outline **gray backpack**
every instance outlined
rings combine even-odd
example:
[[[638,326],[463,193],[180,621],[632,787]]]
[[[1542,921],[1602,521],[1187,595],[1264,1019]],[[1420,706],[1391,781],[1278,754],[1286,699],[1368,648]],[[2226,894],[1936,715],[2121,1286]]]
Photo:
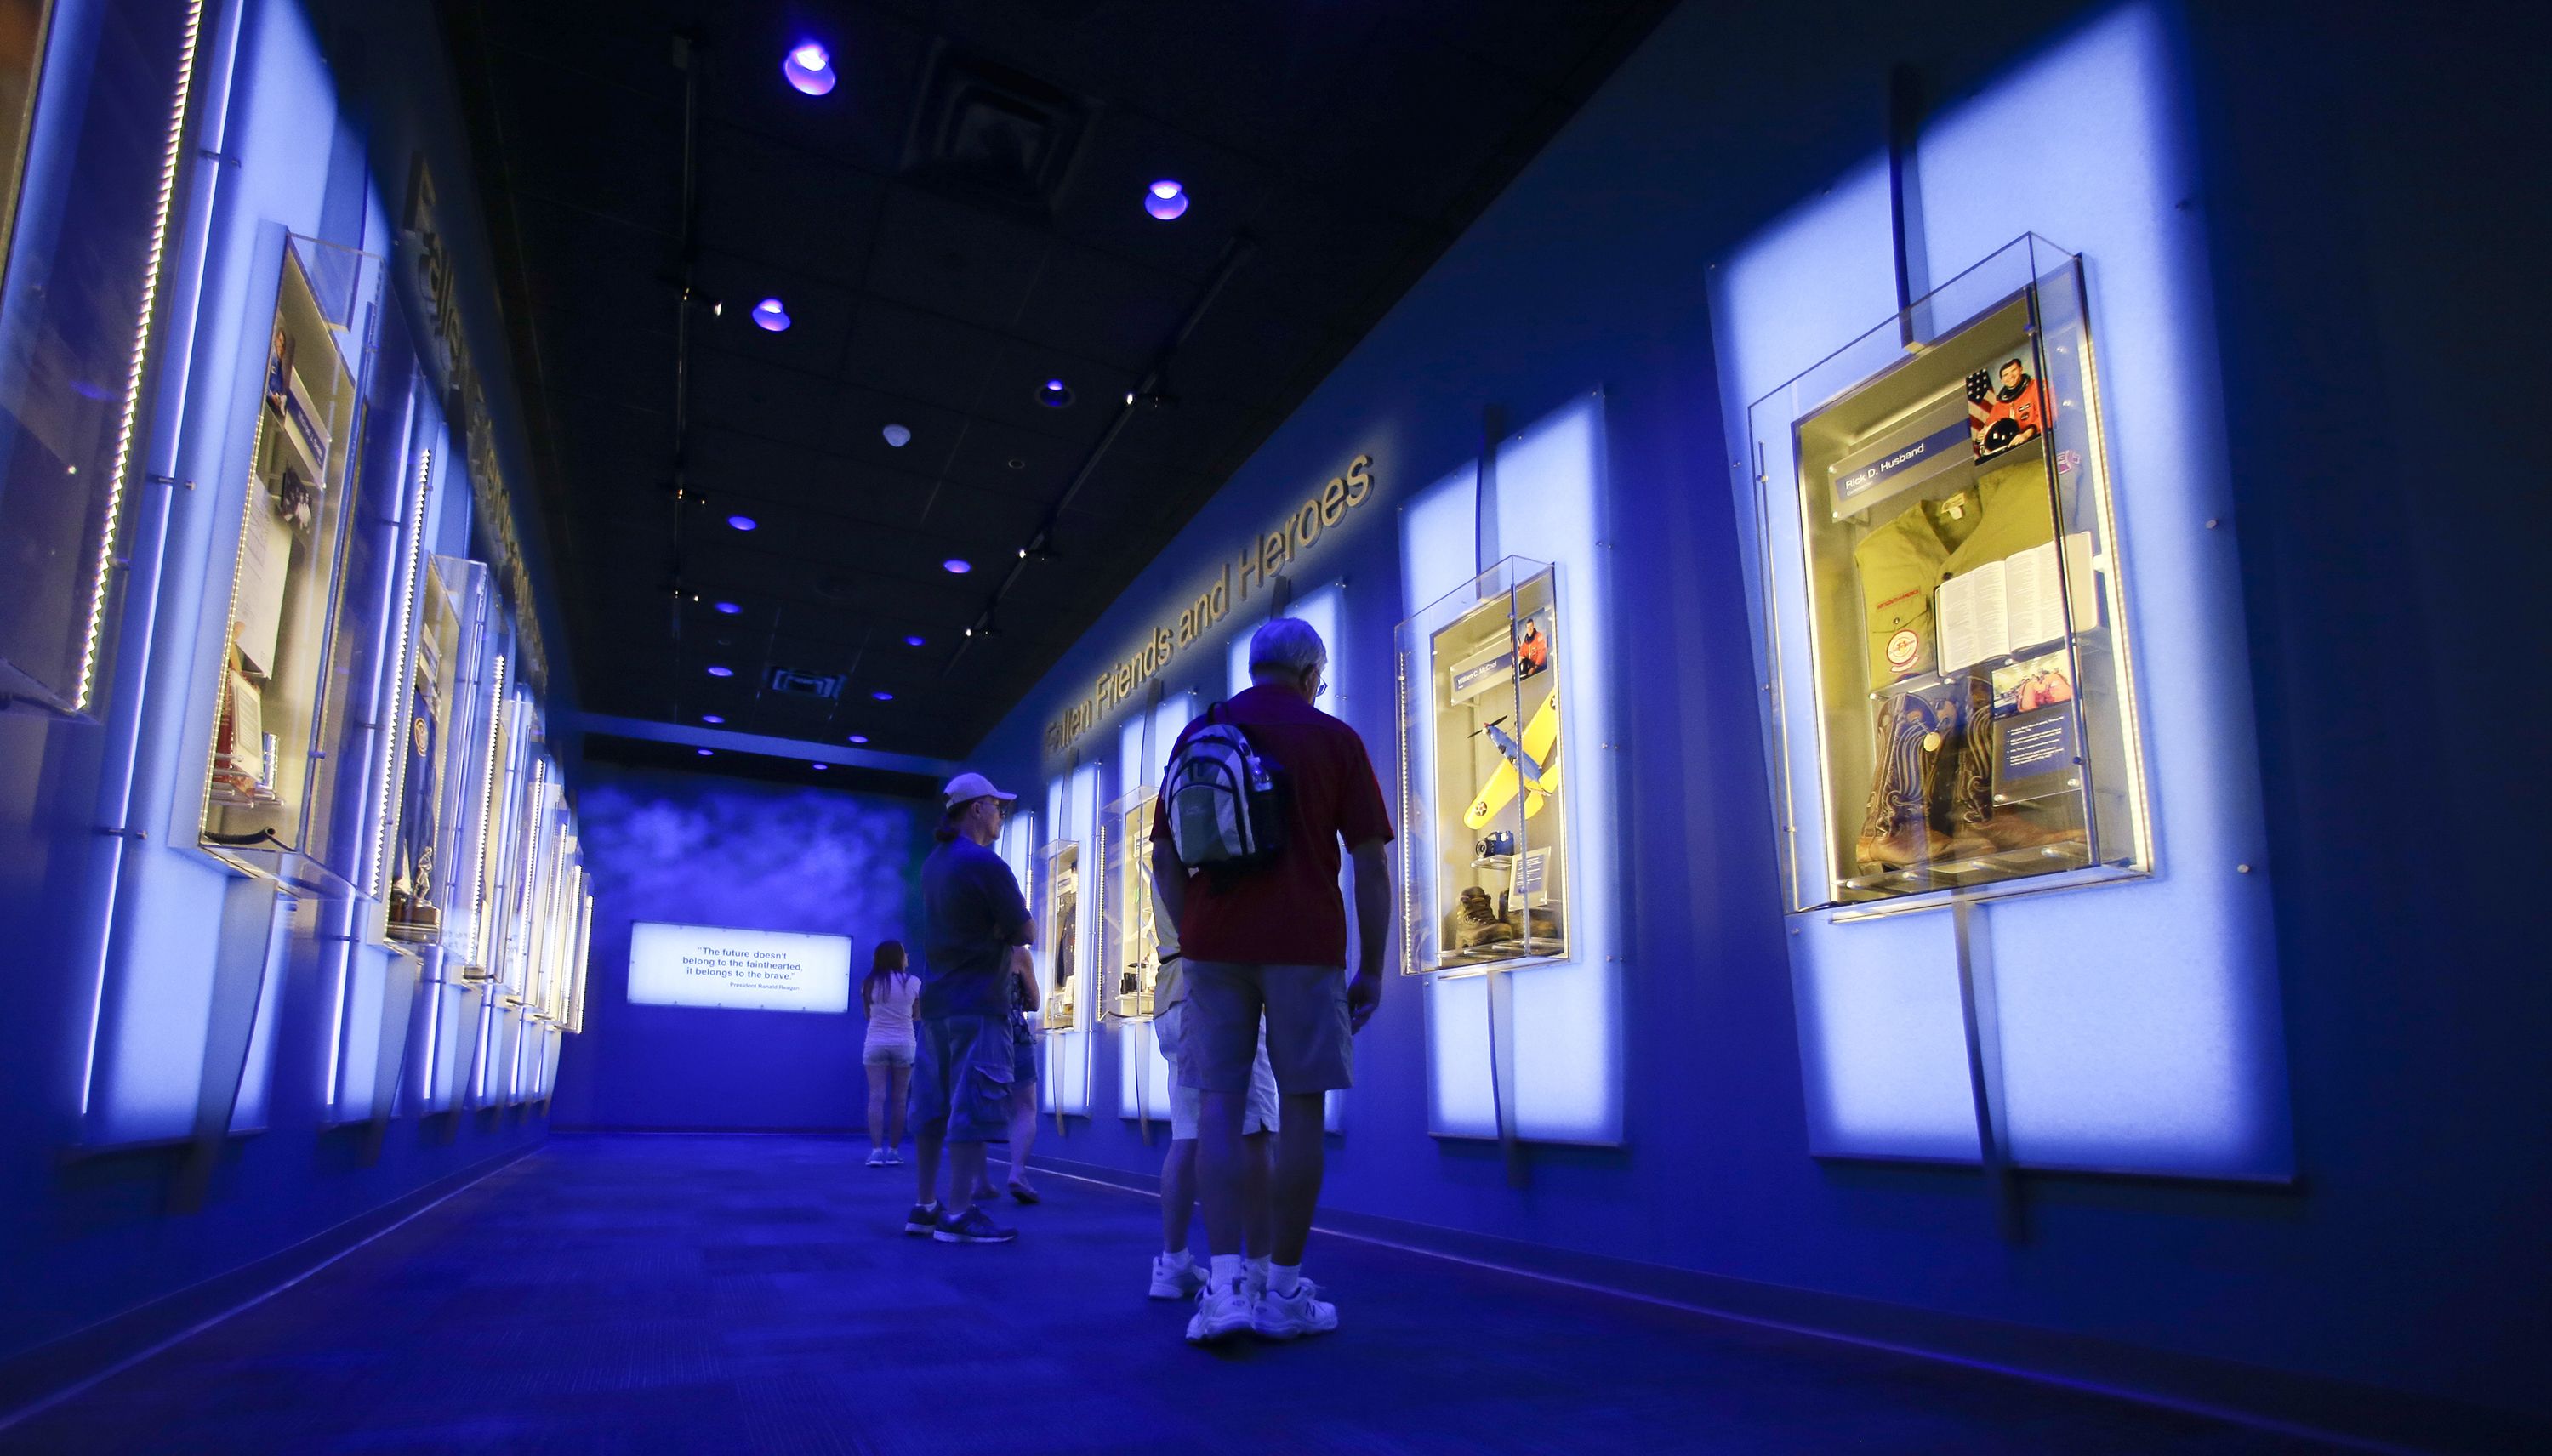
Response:
[[[1283,778],[1281,768],[1262,756],[1243,728],[1221,720],[1224,704],[1218,703],[1208,711],[1206,724],[1186,736],[1167,766],[1163,795],[1172,840],[1179,862],[1190,871],[1227,876],[1263,867],[1281,852],[1283,836]]]

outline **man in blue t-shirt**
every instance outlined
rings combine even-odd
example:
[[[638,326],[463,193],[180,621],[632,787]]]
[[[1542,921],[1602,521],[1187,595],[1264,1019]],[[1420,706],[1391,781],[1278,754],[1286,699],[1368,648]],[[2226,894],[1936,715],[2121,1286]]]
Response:
[[[968,772],[948,782],[937,847],[922,866],[924,981],[918,1001],[910,1121],[916,1136],[917,1202],[907,1215],[904,1232],[952,1243],[996,1243],[1013,1240],[1016,1230],[997,1226],[972,1196],[984,1179],[987,1141],[1007,1135],[1014,1079],[1011,982],[1019,976],[1032,936],[1031,918],[1016,878],[990,848],[1015,795],[1000,791],[982,775]],[[950,1163],[949,1197],[939,1199],[937,1182],[943,1142]]]

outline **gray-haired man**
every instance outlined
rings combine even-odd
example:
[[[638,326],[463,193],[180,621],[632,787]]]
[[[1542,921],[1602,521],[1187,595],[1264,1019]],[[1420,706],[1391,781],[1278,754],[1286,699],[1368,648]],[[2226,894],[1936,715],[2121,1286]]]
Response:
[[[1256,752],[1279,766],[1287,782],[1281,850],[1267,866],[1228,876],[1190,875],[1177,857],[1167,814],[1156,816],[1152,854],[1161,909],[1179,927],[1188,996],[1179,1077],[1202,1092],[1197,1170],[1213,1267],[1187,1338],[1202,1344],[1247,1329],[1278,1340],[1334,1329],[1337,1311],[1300,1280],[1300,1266],[1323,1176],[1324,1093],[1351,1085],[1352,1038],[1379,1005],[1386,930],[1392,918],[1386,846],[1393,832],[1368,753],[1352,728],[1313,706],[1325,689],[1328,650],[1308,623],[1280,617],[1256,630],[1249,651],[1253,686],[1223,703],[1213,719],[1242,727]],[[1275,1168],[1273,1267],[1265,1294],[1253,1296],[1241,1273],[1244,1223],[1242,1121],[1262,1016],[1282,1108]],[[1359,947],[1354,978],[1346,976],[1346,918],[1338,887],[1341,844],[1353,857]]]

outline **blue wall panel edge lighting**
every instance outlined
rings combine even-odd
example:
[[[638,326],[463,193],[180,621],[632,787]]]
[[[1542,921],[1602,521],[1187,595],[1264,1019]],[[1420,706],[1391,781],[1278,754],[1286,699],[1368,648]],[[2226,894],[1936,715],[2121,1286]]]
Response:
[[[2446,354],[2405,345],[2454,340],[2494,369],[2457,394],[2512,439],[2540,363],[2480,300],[2531,286],[2473,199],[2500,194],[2447,137],[2544,120],[2544,100],[2501,63],[2487,107],[2443,69],[2507,18],[2455,17],[2456,52],[2435,52],[2405,18],[2333,26],[2323,12],[2283,2],[2242,10],[2061,5],[1950,47],[1936,17],[1868,3],[1817,14],[1679,8],[972,755],[992,774],[1044,779],[1043,728],[1239,540],[1364,451],[1394,511],[1476,456],[1481,406],[1536,420],[1593,379],[1604,382],[1620,616],[1650,666],[1625,687],[1627,933],[1642,973],[1624,986],[1627,1151],[1536,1148],[1525,1193],[1475,1144],[1430,1139],[1429,1011],[1397,982],[1358,1046],[1356,1134],[1332,1150],[1326,1198],[1340,1211],[2013,1325],[2189,1360],[2261,1366],[2365,1392],[2552,1415],[2530,1372],[2552,1274],[2538,1239],[2548,1168],[2530,1052],[2552,1036],[2545,985],[2515,973],[2542,939],[2499,893],[2513,824],[2552,821],[2539,783],[2510,779],[2490,736],[2540,694],[2530,678],[2483,711],[2368,704],[2363,664],[2493,676],[2447,605],[2504,623],[2552,615],[2512,533],[2481,531],[2411,483],[2494,478],[2481,434],[2399,443]],[[2270,1169],[2291,1123],[2293,1184],[2178,1185],[2052,1172],[2029,1176],[2026,1241],[2004,1242],[1973,1172],[1922,1163],[1820,1162],[1811,1156],[1812,1095],[1866,1069],[1819,1066],[1818,1001],[1794,994],[1772,832],[1747,563],[1755,543],[1729,506],[1748,379],[1784,379],[1891,310],[1882,168],[1887,74],[1908,58],[1925,69],[1936,153],[2069,55],[2133,38],[2123,74],[2174,136],[2115,142],[2126,164],[2166,160],[2197,179],[2147,227],[2211,264],[2213,295],[2174,300],[2152,367],[2243,377],[2238,430],[2184,414],[2186,459],[2231,458],[2211,476],[2240,565],[2269,847],[2244,891],[2274,905],[2276,935],[2238,958],[2277,968],[2267,1001],[2225,1000],[2244,1076],[2209,1094],[2250,1108],[2193,1142],[2184,1121],[2158,1143]],[[1873,203],[1868,249],[1801,262],[1788,300],[1825,345],[1788,360],[1749,354],[1711,309],[1708,277],[1782,220]],[[1400,530],[1367,520],[1325,542],[1305,579],[1349,578],[1346,631],[1367,659],[1390,637],[1403,593]],[[1942,220],[1933,196],[1936,270],[2035,229],[2099,255],[2050,217]],[[1856,999],[1869,1045],[1904,1049],[1903,1016],[1955,1035],[1955,1007],[1918,985],[1902,1007]],[[1143,1170],[1159,1157],[1125,1129],[1094,1125],[1039,1144],[1059,1158]],[[2020,1136],[2046,1156],[2117,1127],[2098,1105],[2056,1103]],[[2115,407],[2145,415],[2110,295],[2093,293]],[[1372,745],[1389,741],[1388,681],[1360,667],[1348,718]],[[2447,742],[2459,751],[2406,796],[2367,794]],[[1914,1107],[1901,1123],[1967,1155],[1974,1129]],[[2099,149],[2020,183],[2033,194],[2107,165]],[[2157,824],[2166,875],[2180,871],[2191,836],[2174,816]],[[2119,1362],[2116,1379],[2159,1389],[2180,1379]],[[2461,282],[2424,265],[2443,239]],[[1172,665],[1173,687],[1221,676]],[[1963,1079],[1926,1095],[1958,1108]]]

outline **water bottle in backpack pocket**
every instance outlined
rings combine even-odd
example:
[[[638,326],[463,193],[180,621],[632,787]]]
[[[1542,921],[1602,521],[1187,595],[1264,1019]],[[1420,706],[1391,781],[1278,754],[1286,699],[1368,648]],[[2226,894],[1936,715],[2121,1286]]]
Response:
[[[1163,800],[1178,861],[1190,871],[1233,874],[1271,863],[1283,846],[1283,791],[1281,768],[1260,754],[1243,728],[1221,720],[1223,703],[1208,710],[1207,721],[1180,744],[1166,769]]]

